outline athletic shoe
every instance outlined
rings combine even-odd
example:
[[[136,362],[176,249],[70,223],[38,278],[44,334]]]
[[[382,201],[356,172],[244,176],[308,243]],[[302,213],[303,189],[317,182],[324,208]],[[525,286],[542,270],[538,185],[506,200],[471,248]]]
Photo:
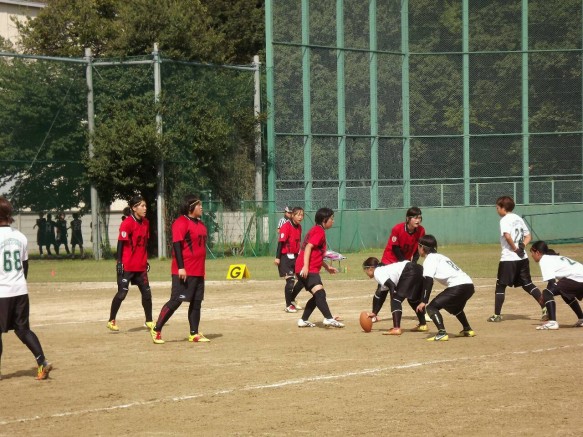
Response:
[[[164,344],[164,341],[161,336],[161,331],[155,331],[153,327],[151,330],[150,328],[150,332],[153,342],[156,344]]]
[[[383,335],[401,335],[402,333],[402,332],[401,328],[396,328],[394,327],[385,332],[383,332]]]
[[[449,339],[449,337],[446,331],[439,331],[436,335],[427,339],[427,341],[448,341]]]
[[[411,329],[412,332],[426,332],[428,331],[428,327],[426,324],[420,325],[422,324],[418,324],[416,327]]]
[[[574,326],[575,327],[583,327],[583,319],[578,319],[578,320]]]
[[[153,321],[149,321],[144,323],[144,327],[150,330],[154,328],[155,327],[155,323]]]
[[[473,337],[476,335],[474,331],[470,329],[471,330],[463,330],[459,332],[458,336],[461,337]]]
[[[547,308],[545,307],[546,308],[542,308],[541,321],[549,321],[549,317],[547,313]]]
[[[559,328],[559,324],[555,321],[548,321],[548,322],[542,325],[536,327],[537,330],[558,330]]]
[[[119,327],[117,325],[115,320],[112,320],[107,323],[107,328],[112,331],[114,332],[118,332],[119,331]]]
[[[374,316],[372,318],[371,317],[372,323],[376,323],[382,319],[378,318],[380,317]]]
[[[209,342],[211,341],[207,338],[201,333],[196,333],[198,334],[189,335],[188,341],[191,342]]]
[[[294,306],[296,310],[301,310],[304,308],[300,306],[296,300],[294,300],[293,302],[292,300],[292,305]]]
[[[343,328],[345,325],[337,320],[333,318],[327,319],[325,318],[323,321],[324,326],[327,327]]]
[[[501,322],[503,319],[502,315],[498,315],[494,314],[488,318],[487,321],[490,322]]]
[[[297,308],[292,304],[285,308],[285,312],[291,313],[295,313],[297,312]]]
[[[428,322],[432,322],[432,320],[430,316],[426,313],[425,314],[425,321]]]
[[[301,328],[303,328],[307,327],[311,328],[316,326],[315,324],[311,322],[306,320],[298,319],[297,326]]]
[[[49,374],[53,367],[52,364],[48,363],[45,361],[44,363],[38,366],[36,379],[39,380],[44,380],[48,378]]]

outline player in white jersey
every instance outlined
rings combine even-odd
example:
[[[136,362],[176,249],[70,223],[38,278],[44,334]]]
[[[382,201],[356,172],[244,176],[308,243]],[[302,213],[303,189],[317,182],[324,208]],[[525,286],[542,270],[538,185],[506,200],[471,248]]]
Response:
[[[583,312],[578,301],[583,299],[583,264],[564,256],[561,256],[552,249],[543,241],[536,241],[532,246],[530,250],[532,257],[540,265],[542,276],[544,281],[548,281],[547,288],[543,290],[543,296],[546,304],[550,321],[536,328],[540,330],[554,330],[559,329],[559,325],[556,321],[556,307],[553,296],[561,295],[566,304],[574,311],[578,319],[575,325],[577,327],[583,327]]]
[[[529,265],[529,261],[524,249],[531,240],[530,232],[523,219],[512,212],[515,206],[514,200],[508,196],[500,196],[496,202],[496,208],[500,218],[500,242],[502,250],[498,269],[495,293],[495,313],[486,320],[490,322],[501,322],[503,318],[501,312],[505,297],[505,291],[507,286],[516,287],[520,286],[535,299],[543,311],[543,320],[546,320],[545,307],[540,290],[532,282]]]
[[[379,260],[373,256],[365,260],[362,267],[369,278],[374,278],[380,286],[380,299],[373,301],[373,312],[368,314],[370,318],[375,317],[390,291],[393,326],[389,331],[382,333],[385,335],[402,335],[402,330],[400,324],[402,316],[402,302],[406,299],[411,307],[416,313],[419,323],[412,331],[421,332],[425,332],[428,330],[425,319],[425,310],[417,311],[418,306],[421,301],[421,295],[423,282],[422,275],[422,267],[410,261],[402,261],[387,265],[381,265]]]
[[[458,335],[464,337],[474,337],[475,333],[470,326],[464,311],[465,305],[475,292],[473,280],[447,257],[437,253],[437,241],[433,235],[427,234],[419,239],[419,254],[425,258],[423,265],[424,287],[422,301],[417,308],[418,312],[425,310],[438,329],[438,333],[426,340],[431,341],[447,341],[449,337],[444,325],[443,318],[439,310],[444,309],[455,316],[462,325],[462,330]],[[428,304],[435,279],[447,288],[439,294]]]
[[[0,197],[0,321],[0,358],[2,354],[3,348],[1,334],[13,330],[17,336],[29,349],[35,357],[38,366],[36,379],[41,380],[46,379],[52,369],[52,365],[46,361],[42,348],[37,336],[29,327],[29,302],[26,278],[28,270],[28,262],[27,239],[21,232],[11,227],[13,211],[11,203],[5,197]]]

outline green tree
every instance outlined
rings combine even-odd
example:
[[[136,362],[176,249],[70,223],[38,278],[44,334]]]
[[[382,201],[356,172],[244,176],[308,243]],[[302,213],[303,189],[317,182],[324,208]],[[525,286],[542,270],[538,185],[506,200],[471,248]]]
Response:
[[[18,25],[23,51],[32,54],[66,57],[83,57],[85,47],[91,48],[96,61],[94,69],[96,128],[93,138],[94,154],[90,158],[86,152],[88,142],[83,132],[86,107],[77,107],[78,112],[67,113],[70,131],[62,130],[62,143],[70,147],[61,151],[82,158],[86,170],[71,178],[73,184],[88,186],[88,181],[96,186],[103,204],[141,192],[153,206],[156,193],[158,164],[163,161],[167,170],[168,199],[176,199],[187,191],[211,191],[215,200],[219,198],[230,206],[238,206],[239,200],[253,195],[253,157],[254,135],[252,72],[247,71],[230,74],[218,69],[179,63],[185,61],[219,64],[230,62],[249,62],[263,44],[263,1],[239,0],[231,2],[194,0],[65,0],[49,0],[36,19]],[[163,93],[159,104],[154,104],[152,66],[99,66],[99,60],[105,58],[150,57],[154,43],[158,43],[163,62]],[[3,151],[2,157],[12,158],[18,154],[7,135],[4,142],[11,151]],[[58,191],[70,189],[60,179],[44,181],[53,184]],[[158,135],[155,120],[158,112],[164,119],[162,135]],[[37,97],[50,99],[55,106],[59,100],[45,91]],[[21,179],[21,193],[30,185],[28,180]],[[6,132],[10,131],[9,119],[1,121]],[[155,230],[155,212],[152,208],[149,213]],[[34,72],[22,73],[21,81]],[[16,91],[13,100],[22,102]],[[23,105],[22,111],[36,111]],[[71,198],[68,207],[77,206]],[[76,79],[84,80],[82,73]],[[14,84],[4,83],[9,88]]]

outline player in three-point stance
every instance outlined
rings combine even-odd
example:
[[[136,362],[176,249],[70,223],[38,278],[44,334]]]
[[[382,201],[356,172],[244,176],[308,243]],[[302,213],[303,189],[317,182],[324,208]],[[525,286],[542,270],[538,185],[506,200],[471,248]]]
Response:
[[[490,322],[501,322],[503,318],[501,312],[505,297],[505,291],[507,286],[515,287],[520,286],[535,299],[543,311],[543,320],[547,317],[541,291],[533,283],[531,277],[528,257],[524,249],[531,240],[530,232],[523,219],[513,212],[516,203],[510,196],[500,196],[496,202],[496,210],[500,217],[500,242],[502,250],[498,270],[495,291],[495,313],[486,320]]]
[[[379,310],[380,302],[384,302],[390,293],[390,301],[393,324],[393,328],[382,334],[387,335],[401,335],[402,302],[406,299],[411,307],[415,312],[418,319],[418,325],[411,331],[422,332],[426,332],[428,329],[426,325],[425,314],[425,310],[417,311],[418,307],[421,302],[421,296],[423,285],[423,267],[410,261],[401,261],[387,265],[382,265],[376,257],[369,257],[363,263],[363,269],[366,275],[370,278],[374,278],[380,287],[380,299],[373,302],[373,313],[377,314]]]
[[[33,354],[38,365],[36,380],[42,380],[47,379],[52,366],[46,359],[39,339],[29,326],[29,298],[26,278],[28,271],[28,259],[27,238],[19,231],[10,226],[13,222],[13,207],[7,199],[0,197],[0,256],[2,260],[0,271],[0,358],[3,350],[1,334],[13,330],[17,336]]]
[[[572,309],[578,318],[575,327],[583,327],[583,312],[578,301],[583,300],[583,264],[564,256],[561,256],[552,249],[543,241],[538,241],[532,244],[530,251],[534,261],[539,263],[542,275],[544,281],[548,281],[547,286],[543,291],[543,296],[549,317],[549,321],[537,327],[538,330],[554,330],[559,329],[559,325],[556,321],[556,305],[554,300],[554,296],[560,295],[568,306]]]
[[[283,224],[279,230],[279,238],[274,262],[278,267],[280,277],[285,279],[284,293],[286,305],[285,311],[291,313],[296,313],[298,309],[296,298],[302,288],[294,289],[296,260],[300,249],[302,229],[301,222],[304,217],[304,210],[300,207],[294,207],[291,214],[291,218]]]
[[[417,246],[418,241],[425,233],[425,229],[421,226],[422,218],[422,213],[419,207],[412,207],[407,210],[405,222],[400,223],[394,226],[389,237],[380,262],[383,265],[387,265],[402,261],[412,261],[416,263],[419,257]],[[380,283],[373,296],[372,311],[369,315],[374,323],[379,320],[378,313],[382,307],[386,298],[386,293],[381,291]],[[377,311],[373,310],[377,307]]]
[[[425,258],[423,265],[424,286],[422,301],[417,307],[418,311],[425,310],[438,329],[438,333],[426,340],[431,341],[445,341],[449,339],[440,310],[444,309],[455,316],[462,325],[462,330],[458,335],[464,337],[474,337],[475,333],[470,326],[464,311],[464,307],[475,291],[472,279],[447,257],[437,253],[437,242],[434,236],[428,234],[419,239],[419,250],[420,256]],[[447,288],[439,294],[428,304],[435,279]]]
[[[315,215],[315,225],[306,233],[296,262],[295,271],[299,282],[312,296],[306,303],[302,317],[298,320],[297,324],[299,328],[310,327],[317,326],[308,319],[316,307],[318,308],[324,317],[323,323],[325,327],[343,328],[345,325],[333,317],[328,305],[326,298],[326,293],[319,273],[322,267],[331,274],[339,272],[336,268],[328,265],[324,260],[327,245],[325,231],[331,228],[334,223],[334,212],[329,208],[320,208]]]
[[[152,341],[157,344],[165,343],[160,333],[163,327],[183,302],[189,302],[188,317],[190,332],[188,342],[211,342],[199,330],[201,315],[201,307],[205,291],[205,272],[207,229],[201,219],[203,212],[202,202],[198,196],[191,194],[184,197],[180,210],[181,215],[172,223],[172,261],[171,265],[172,283],[170,300],[162,308],[155,325],[151,330]]]
[[[145,327],[149,329],[153,326],[152,311],[152,296],[148,276],[149,267],[147,255],[147,245],[149,238],[149,222],[146,216],[147,206],[143,196],[137,195],[130,199],[129,204],[131,213],[127,220],[123,221],[120,226],[117,248],[117,262],[116,267],[118,291],[112,300],[107,328],[115,332],[120,331],[116,321],[117,314],[128,293],[130,285],[137,285],[140,292],[145,316]]]

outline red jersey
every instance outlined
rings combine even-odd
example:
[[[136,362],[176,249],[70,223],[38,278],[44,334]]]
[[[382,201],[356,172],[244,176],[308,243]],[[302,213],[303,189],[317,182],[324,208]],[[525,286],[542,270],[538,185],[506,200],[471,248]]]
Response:
[[[140,221],[135,218],[132,214],[120,224],[118,241],[123,241],[122,257],[121,261],[125,271],[136,272],[147,271],[147,244],[149,237],[149,222],[145,217]]]
[[[284,254],[292,254],[297,255],[300,250],[301,237],[302,229],[300,224],[296,225],[289,221],[286,221],[282,226],[279,231],[279,239],[278,241],[283,243],[281,253]]]
[[[310,256],[308,273],[319,273],[322,266],[323,260],[326,250],[326,236],[324,228],[320,225],[314,225],[308,232],[305,237],[298,255],[294,272],[299,273],[302,269],[304,265],[304,259],[305,247],[309,244],[313,245]]]
[[[425,229],[420,225],[411,233],[407,230],[407,226],[405,222],[397,224],[393,227],[386,246],[382,256],[381,263],[386,265],[398,262],[399,261],[393,251],[393,246],[399,246],[406,260],[410,261],[418,248],[418,243],[420,238],[425,235]]]
[[[203,222],[198,219],[190,218],[184,215],[177,218],[172,225],[172,239],[173,243],[181,242],[182,256],[187,276],[205,276],[205,270],[207,230]],[[172,252],[171,275],[178,275],[178,266],[174,249]]]

